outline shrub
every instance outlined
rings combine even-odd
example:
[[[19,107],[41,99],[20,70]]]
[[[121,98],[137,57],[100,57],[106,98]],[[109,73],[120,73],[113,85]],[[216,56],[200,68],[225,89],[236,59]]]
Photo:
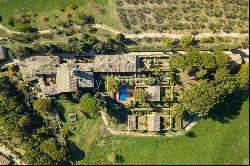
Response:
[[[205,38],[201,39],[201,42],[204,43],[214,43],[215,42],[215,38],[213,37],[207,37],[209,38]]]
[[[49,98],[41,98],[37,99],[36,101],[34,101],[33,105],[35,110],[37,110],[37,111],[42,113],[46,112],[50,112],[51,110],[51,99]]]

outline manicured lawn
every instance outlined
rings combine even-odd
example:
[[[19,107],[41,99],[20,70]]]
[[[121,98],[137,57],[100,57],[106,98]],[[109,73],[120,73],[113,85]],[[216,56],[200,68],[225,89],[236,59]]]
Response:
[[[223,104],[217,107],[217,108],[210,117],[214,117],[212,118],[202,119],[194,128],[190,137],[186,136],[171,138],[165,138],[161,137],[153,138],[146,138],[122,136],[114,136],[107,134],[100,134],[98,138],[91,145],[84,159],[78,163],[87,164],[110,164],[107,160],[107,154],[114,152],[120,155],[124,158],[124,164],[249,164],[249,131],[248,133],[249,125],[249,104],[248,97],[243,98],[241,95],[232,95],[227,98]],[[222,117],[220,112],[223,112],[224,116]]]

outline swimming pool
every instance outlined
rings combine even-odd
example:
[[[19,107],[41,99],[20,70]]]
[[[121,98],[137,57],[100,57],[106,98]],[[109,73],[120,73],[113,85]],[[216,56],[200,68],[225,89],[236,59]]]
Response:
[[[128,95],[129,90],[127,85],[122,85],[119,89],[119,100],[123,101],[127,101]]]

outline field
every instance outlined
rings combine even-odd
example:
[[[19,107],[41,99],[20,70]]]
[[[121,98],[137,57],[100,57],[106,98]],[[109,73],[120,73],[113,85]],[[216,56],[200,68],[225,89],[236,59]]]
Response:
[[[71,20],[75,21],[77,17],[77,13],[82,11],[86,14],[94,16],[97,23],[104,23],[119,30],[123,30],[124,29],[118,17],[115,13],[115,5],[108,0],[71,0],[73,1],[65,0],[48,1],[40,0],[0,0],[0,16],[2,16],[2,23],[9,28],[12,28],[8,24],[9,18],[16,15],[20,13],[25,13],[30,15],[31,21],[31,25],[41,30],[49,29],[49,27],[57,25],[59,21],[65,21],[69,18],[66,16],[71,15]],[[42,16],[48,17],[48,21],[46,22],[41,21]],[[72,5],[76,5],[79,7],[75,10],[73,10],[69,7]],[[60,9],[65,7],[65,11],[63,13]]]
[[[147,31],[148,32],[156,32],[183,33],[183,31],[188,34],[194,31],[203,32],[214,32],[223,31],[228,33],[230,32],[247,33],[249,24],[248,9],[248,4],[247,0],[232,1],[226,0],[201,1],[187,0],[106,0],[59,0],[55,1],[33,0],[0,0],[0,16],[2,16],[3,24],[8,27],[8,21],[10,17],[22,12],[31,14],[31,25],[41,30],[47,29],[51,26],[57,25],[59,20],[62,21],[66,21],[68,14],[72,15],[72,20],[75,21],[77,12],[82,10],[85,14],[89,14],[93,15],[98,23],[102,23],[122,32],[138,33]],[[48,22],[42,22],[41,19],[42,15],[48,18]],[[74,4],[78,6],[78,9],[73,10],[69,7]],[[65,8],[64,12],[60,11],[61,8]]]
[[[249,127],[249,109],[248,111],[249,104],[248,97],[237,94],[239,95],[232,95],[227,98],[224,103],[217,107],[210,116],[209,118],[203,119],[197,124],[189,135],[175,138],[164,138],[160,137],[154,138],[145,138],[122,136],[113,136],[105,132],[101,132],[90,146],[88,142],[89,149],[85,153],[84,159],[77,162],[79,164],[110,164],[107,159],[107,155],[112,152],[116,153],[122,156],[124,160],[124,164],[249,164],[249,135],[248,131]],[[220,114],[222,110],[224,114]]]
[[[132,32],[136,33],[146,31],[152,31],[176,33],[183,33],[183,29],[187,33],[194,31],[204,32],[212,31],[237,32],[244,33],[248,32],[248,1],[246,0],[233,1],[225,0],[201,0],[197,1],[193,0],[115,0],[117,7],[117,12],[123,24],[126,28]]]
[[[31,12],[40,12],[54,10],[59,9],[63,7],[67,7],[71,5],[71,4],[80,5],[84,5],[90,2],[92,2],[89,0],[58,0],[54,1],[44,0],[0,0],[0,15],[3,17],[4,21],[6,17],[9,17],[20,12],[20,11]],[[92,0],[93,3],[94,2],[98,4],[103,5],[107,4],[107,0]]]

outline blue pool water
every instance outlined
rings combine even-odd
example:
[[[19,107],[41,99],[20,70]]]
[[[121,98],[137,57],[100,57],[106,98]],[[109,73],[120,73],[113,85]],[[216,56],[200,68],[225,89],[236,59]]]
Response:
[[[119,89],[119,100],[123,101],[127,101],[128,95],[129,89],[128,91],[128,86],[126,85],[122,85]]]

